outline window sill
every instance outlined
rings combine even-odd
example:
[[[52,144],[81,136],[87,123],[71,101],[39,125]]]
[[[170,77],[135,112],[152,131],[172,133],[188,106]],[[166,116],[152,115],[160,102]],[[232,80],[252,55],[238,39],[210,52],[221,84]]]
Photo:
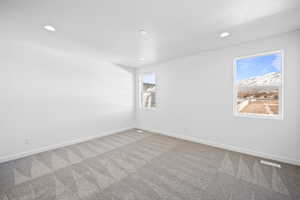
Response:
[[[140,108],[141,111],[156,111],[158,109],[156,108]]]

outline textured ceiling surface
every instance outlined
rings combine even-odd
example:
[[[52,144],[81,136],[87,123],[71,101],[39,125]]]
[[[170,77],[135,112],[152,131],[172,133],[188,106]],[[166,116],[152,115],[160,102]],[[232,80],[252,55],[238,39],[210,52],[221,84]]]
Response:
[[[1,39],[10,40],[17,42],[27,42],[62,51],[87,54],[109,62],[127,66],[138,67],[160,62],[178,57],[195,53],[201,51],[210,50],[295,30],[300,29],[300,0],[294,0],[208,0],[188,0],[184,1],[170,0],[127,0],[104,0],[100,1],[94,0],[28,0],[24,1],[14,0],[1,0],[0,8]],[[42,27],[48,24],[52,25],[58,30],[55,32],[47,32]],[[231,36],[223,39],[219,38],[219,34],[224,31],[230,32]],[[142,28],[148,33],[144,36],[138,32]]]

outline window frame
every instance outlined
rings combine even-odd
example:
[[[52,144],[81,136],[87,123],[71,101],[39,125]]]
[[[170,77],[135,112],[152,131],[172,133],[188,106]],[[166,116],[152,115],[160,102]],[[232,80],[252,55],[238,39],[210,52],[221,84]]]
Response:
[[[144,73],[140,73],[139,76],[138,80],[139,82],[139,91],[138,89],[139,95],[138,94],[139,103],[139,108],[143,110],[151,110],[149,111],[153,110],[153,111],[157,109],[157,77],[155,72],[142,72]],[[144,95],[143,86],[143,77],[148,74],[154,74],[155,80],[155,107],[144,107],[143,104],[143,93]]]
[[[285,77],[285,57],[284,50],[275,50],[273,51],[269,51],[250,55],[244,56],[235,57],[233,63],[233,110],[234,116],[238,117],[257,118],[264,119],[268,119],[283,120],[285,112],[284,111],[284,97],[285,89],[284,85]],[[281,85],[279,89],[279,111],[278,115],[271,116],[271,115],[264,114],[250,113],[242,113],[238,112],[236,103],[237,101],[237,95],[238,91],[236,87],[235,86],[236,75],[237,69],[237,61],[241,59],[250,58],[267,55],[271,55],[269,54],[280,54],[281,56]]]

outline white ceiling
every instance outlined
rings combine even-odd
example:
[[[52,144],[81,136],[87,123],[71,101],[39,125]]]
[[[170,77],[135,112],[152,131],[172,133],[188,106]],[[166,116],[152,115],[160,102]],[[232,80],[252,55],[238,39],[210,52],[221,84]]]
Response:
[[[59,50],[88,54],[112,63],[134,67],[138,67],[160,62],[178,57],[195,53],[201,51],[214,49],[285,32],[300,29],[300,0],[294,0],[0,0],[0,21],[2,38],[28,42]],[[47,32],[42,27],[47,24],[51,24],[58,30],[55,32]],[[223,31],[227,31],[231,33],[230,37],[222,39],[217,36]],[[139,33],[138,29],[145,29],[148,34],[144,36]],[[146,60],[140,61],[141,56]]]

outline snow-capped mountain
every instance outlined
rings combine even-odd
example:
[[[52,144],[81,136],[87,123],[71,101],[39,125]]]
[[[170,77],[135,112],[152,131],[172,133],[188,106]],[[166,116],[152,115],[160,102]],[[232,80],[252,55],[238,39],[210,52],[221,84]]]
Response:
[[[245,87],[262,86],[279,86],[281,83],[281,73],[279,72],[271,72],[273,73],[264,74],[266,75],[256,77],[252,77],[248,79],[242,80],[239,83],[239,87]]]

